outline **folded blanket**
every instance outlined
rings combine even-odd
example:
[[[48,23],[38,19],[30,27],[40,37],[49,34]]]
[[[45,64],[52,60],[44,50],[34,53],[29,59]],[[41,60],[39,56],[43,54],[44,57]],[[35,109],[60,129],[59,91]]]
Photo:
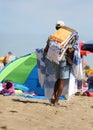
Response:
[[[51,61],[55,62],[55,63],[59,64],[59,60],[60,62],[61,60],[64,55],[64,54],[68,48],[69,46],[73,46],[76,41],[78,38],[78,33],[76,32],[71,33],[62,43],[61,41],[61,43],[55,40],[54,41],[52,40],[49,41],[49,48],[47,54],[47,58]]]
[[[59,29],[54,33],[50,36],[50,40],[52,41],[56,41],[60,43],[64,42],[65,40],[69,38],[69,37],[73,32],[77,32],[75,30],[70,28],[66,26],[63,27]]]

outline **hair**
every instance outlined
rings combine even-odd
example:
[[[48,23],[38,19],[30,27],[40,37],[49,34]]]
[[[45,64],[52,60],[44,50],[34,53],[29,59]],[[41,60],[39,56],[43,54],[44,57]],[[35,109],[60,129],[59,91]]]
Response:
[[[12,87],[12,84],[9,80],[6,84],[6,89],[8,89]]]
[[[56,30],[60,29],[62,27],[57,25],[56,26]]]
[[[10,52],[9,50],[8,54],[12,54],[11,50]]]

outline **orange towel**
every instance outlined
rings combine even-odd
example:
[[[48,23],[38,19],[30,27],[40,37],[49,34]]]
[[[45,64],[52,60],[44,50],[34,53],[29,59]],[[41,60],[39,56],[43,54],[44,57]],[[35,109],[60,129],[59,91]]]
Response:
[[[4,61],[4,57],[0,57],[0,62],[3,62]]]
[[[74,31],[75,32],[77,31],[66,26],[65,26],[59,29],[54,33],[51,35],[49,39],[53,41],[57,41],[57,42],[61,43],[68,39]]]

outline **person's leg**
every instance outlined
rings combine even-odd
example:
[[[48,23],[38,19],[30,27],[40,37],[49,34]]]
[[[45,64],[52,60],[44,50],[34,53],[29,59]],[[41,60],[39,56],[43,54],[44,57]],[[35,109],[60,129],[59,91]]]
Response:
[[[56,86],[56,96],[54,105],[57,106],[58,104],[59,98],[61,97],[64,85],[65,79],[68,79],[69,78],[69,74],[70,70],[69,72],[69,66],[67,66],[65,61],[61,61],[60,64],[60,76],[58,77],[60,77]]]
[[[57,81],[55,83],[53,92],[52,97],[50,100],[50,101],[53,105],[55,102],[56,97],[58,88],[58,83],[59,79],[57,79]]]
[[[57,94],[58,84],[60,76],[60,69],[58,64],[53,63],[53,67],[55,70],[55,74],[56,82],[55,82],[53,91],[52,98],[50,100],[53,105],[55,102],[56,96]],[[51,70],[50,69],[50,71],[51,71]]]
[[[54,99],[56,99],[58,87],[59,83],[59,79],[58,79],[55,84],[54,89],[54,94],[53,92]]]
[[[64,79],[59,79],[57,85],[58,85],[56,90],[56,94],[54,106],[58,106],[58,102],[60,97],[62,94],[63,89],[64,85]]]
[[[55,97],[55,101],[54,105],[57,106],[58,104],[59,99],[62,94],[62,92],[64,85],[64,79],[65,71],[64,67],[66,66],[66,62],[65,61],[61,61],[59,64],[59,78],[56,85],[55,92],[56,90]]]

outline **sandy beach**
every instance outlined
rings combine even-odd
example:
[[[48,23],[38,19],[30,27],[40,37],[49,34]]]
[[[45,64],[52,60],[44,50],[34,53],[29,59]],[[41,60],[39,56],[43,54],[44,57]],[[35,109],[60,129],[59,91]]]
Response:
[[[22,98],[15,96],[4,96],[0,95],[0,130],[93,130],[93,97],[81,96],[76,96],[72,97],[72,99],[68,101],[69,100],[61,100],[60,103],[60,107],[58,107],[50,106],[50,104],[48,100],[42,99]]]

